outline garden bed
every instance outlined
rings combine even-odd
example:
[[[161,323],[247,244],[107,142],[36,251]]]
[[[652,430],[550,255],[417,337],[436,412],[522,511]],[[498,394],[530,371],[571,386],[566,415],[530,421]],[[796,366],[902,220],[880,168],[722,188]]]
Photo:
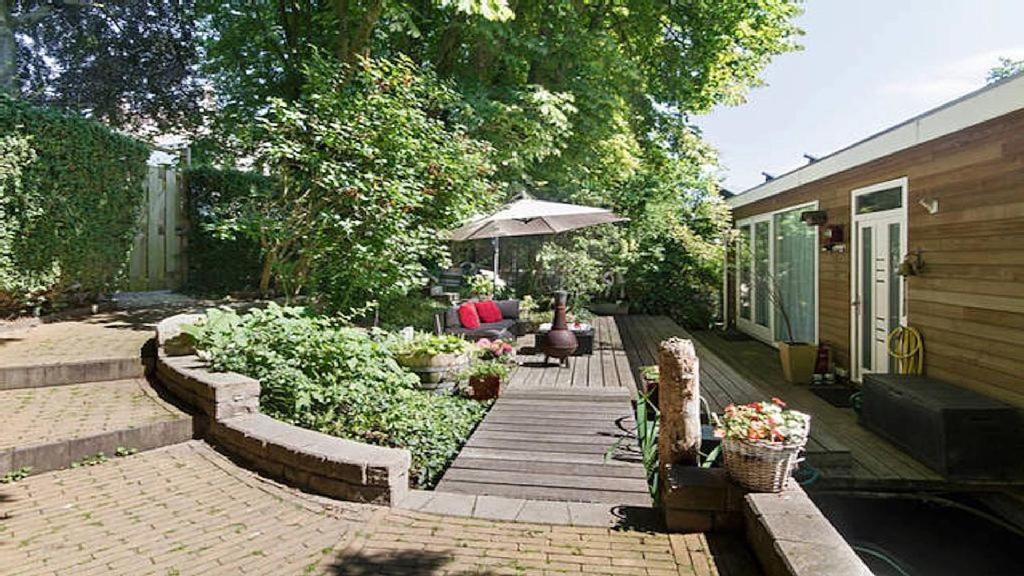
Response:
[[[306,315],[301,309],[272,305],[262,310],[253,310],[242,316],[232,311],[210,309],[198,327],[186,328],[199,354],[213,370],[235,372],[260,380],[260,411],[283,422],[334,436],[380,446],[408,449],[413,459],[409,477],[414,487],[431,488],[486,413],[487,405],[454,395],[440,395],[419,389],[417,377],[397,364],[392,351],[395,337],[383,332],[350,327],[336,319]]]

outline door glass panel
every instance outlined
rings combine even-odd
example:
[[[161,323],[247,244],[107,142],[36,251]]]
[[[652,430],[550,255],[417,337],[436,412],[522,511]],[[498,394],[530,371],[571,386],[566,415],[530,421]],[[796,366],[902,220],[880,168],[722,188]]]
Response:
[[[901,278],[898,273],[902,253],[901,244],[900,223],[891,223],[888,228],[889,238],[889,281],[888,285],[889,315],[888,328],[890,332],[899,327],[902,314],[901,289]]]
[[[856,214],[868,214],[902,207],[902,187],[897,187],[867,194],[863,194],[856,197]]]
[[[744,226],[740,228],[739,243],[737,251],[737,260],[739,268],[739,316],[744,319],[751,320],[751,308],[752,274],[750,244],[751,229],[750,226]]]
[[[815,267],[817,255],[817,229],[802,222],[799,215],[806,209],[801,208],[774,215],[774,284],[776,291],[776,307],[775,336],[778,340],[802,342],[814,342],[816,319],[815,282]]]
[[[861,230],[860,257],[860,319],[861,353],[862,357],[861,368],[868,370],[872,370],[873,332],[872,320],[874,315],[873,298],[873,263],[872,228],[864,226]]]
[[[769,258],[770,226],[768,220],[755,223],[754,240],[755,280],[756,284],[755,297],[755,322],[761,326],[768,327],[771,301],[769,270]]]

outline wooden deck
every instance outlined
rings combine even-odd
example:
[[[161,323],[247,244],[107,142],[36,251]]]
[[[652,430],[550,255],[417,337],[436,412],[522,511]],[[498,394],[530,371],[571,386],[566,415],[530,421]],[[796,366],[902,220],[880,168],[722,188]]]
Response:
[[[978,490],[1007,488],[1005,483],[949,481],[893,444],[860,426],[852,409],[835,407],[811,392],[807,386],[794,385],[784,381],[776,350],[756,340],[728,341],[715,332],[688,333],[665,317],[632,316],[619,318],[620,331],[628,349],[656,347],[658,341],[672,335],[693,339],[701,362],[702,392],[714,411],[731,402],[740,403],[776,397],[784,399],[789,406],[812,415],[812,433],[806,455],[807,463],[822,473],[814,487],[880,490]],[[634,347],[637,337],[643,345]]]
[[[650,506],[651,502],[642,465],[629,432],[635,429],[631,400],[635,387],[631,368],[613,318],[603,317],[595,321],[595,347],[593,355],[570,358],[568,367],[559,367],[553,362],[544,366],[541,356],[522,354],[505,392],[497,401],[438,484],[438,491],[539,500],[606,503],[614,505]],[[529,351],[533,344],[533,336],[521,339],[520,350]]]
[[[824,489],[913,490],[1006,489],[1006,484],[948,481],[886,440],[859,426],[853,411],[832,406],[805,387],[784,382],[775,350],[757,341],[728,341],[711,332],[689,333],[666,317],[633,315],[597,318],[594,355],[570,358],[569,366],[543,365],[540,357],[523,353],[508,386],[440,482],[437,490],[538,500],[560,500],[646,506],[650,504],[643,471],[631,433],[635,427],[630,399],[635,396],[640,366],[656,363],[657,346],[672,335],[693,340],[701,363],[701,392],[712,412],[720,412],[727,405],[777,397],[812,416],[812,432],[806,452],[807,463],[821,473],[812,487]],[[528,352],[534,341],[530,336],[519,343]],[[604,455],[616,442],[621,445],[612,458]]]

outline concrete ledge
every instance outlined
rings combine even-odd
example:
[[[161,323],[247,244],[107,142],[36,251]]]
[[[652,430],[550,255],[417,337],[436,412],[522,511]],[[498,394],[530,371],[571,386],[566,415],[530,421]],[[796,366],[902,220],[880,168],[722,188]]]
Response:
[[[745,519],[747,539],[768,576],[815,576],[825,574],[832,576],[870,576],[871,572],[837,531],[796,483],[790,480],[785,491],[777,494],[748,494],[745,498]]]
[[[658,512],[655,508],[623,506],[601,503],[532,500],[484,495],[477,495],[438,491],[412,490],[397,506],[403,509],[432,514],[496,521],[512,521],[539,524],[566,525],[611,528],[653,529],[659,526]]]
[[[161,349],[156,360],[154,375],[171,394],[198,411],[197,428],[203,435],[250,468],[304,490],[340,499],[391,505],[403,500],[409,491],[409,473],[411,454],[406,450],[374,446],[327,435],[278,421],[259,412],[260,385],[257,380],[231,372],[213,372],[196,356],[190,342],[180,337],[182,324],[194,322],[198,316],[190,314],[171,317],[158,324],[157,340],[174,350]]]
[[[48,364],[4,367],[0,369],[0,390],[40,387],[139,378],[144,376],[144,364],[138,355],[133,357],[89,360]]]
[[[33,474],[68,468],[73,463],[101,452],[110,457],[114,456],[117,448],[121,447],[143,451],[184,442],[192,439],[194,435],[192,418],[183,415],[183,418],[150,424],[134,428],[118,430],[55,442],[0,450],[0,474],[26,467],[30,467]]]

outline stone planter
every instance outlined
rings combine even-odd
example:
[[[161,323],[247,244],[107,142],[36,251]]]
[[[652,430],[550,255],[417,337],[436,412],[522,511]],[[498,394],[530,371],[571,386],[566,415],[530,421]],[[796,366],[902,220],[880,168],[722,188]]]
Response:
[[[817,356],[817,348],[814,344],[802,343],[788,343],[781,340],[778,344],[781,363],[784,377],[787,382],[804,385],[809,384],[812,377]]]
[[[469,397],[475,400],[482,401],[490,400],[499,397],[502,382],[500,376],[489,376],[487,377],[470,377],[468,387]]]
[[[402,366],[417,375],[420,379],[420,388],[427,390],[448,390],[453,389],[457,374],[469,364],[469,355],[465,353],[452,353],[435,355],[419,354],[398,355],[395,360]]]

